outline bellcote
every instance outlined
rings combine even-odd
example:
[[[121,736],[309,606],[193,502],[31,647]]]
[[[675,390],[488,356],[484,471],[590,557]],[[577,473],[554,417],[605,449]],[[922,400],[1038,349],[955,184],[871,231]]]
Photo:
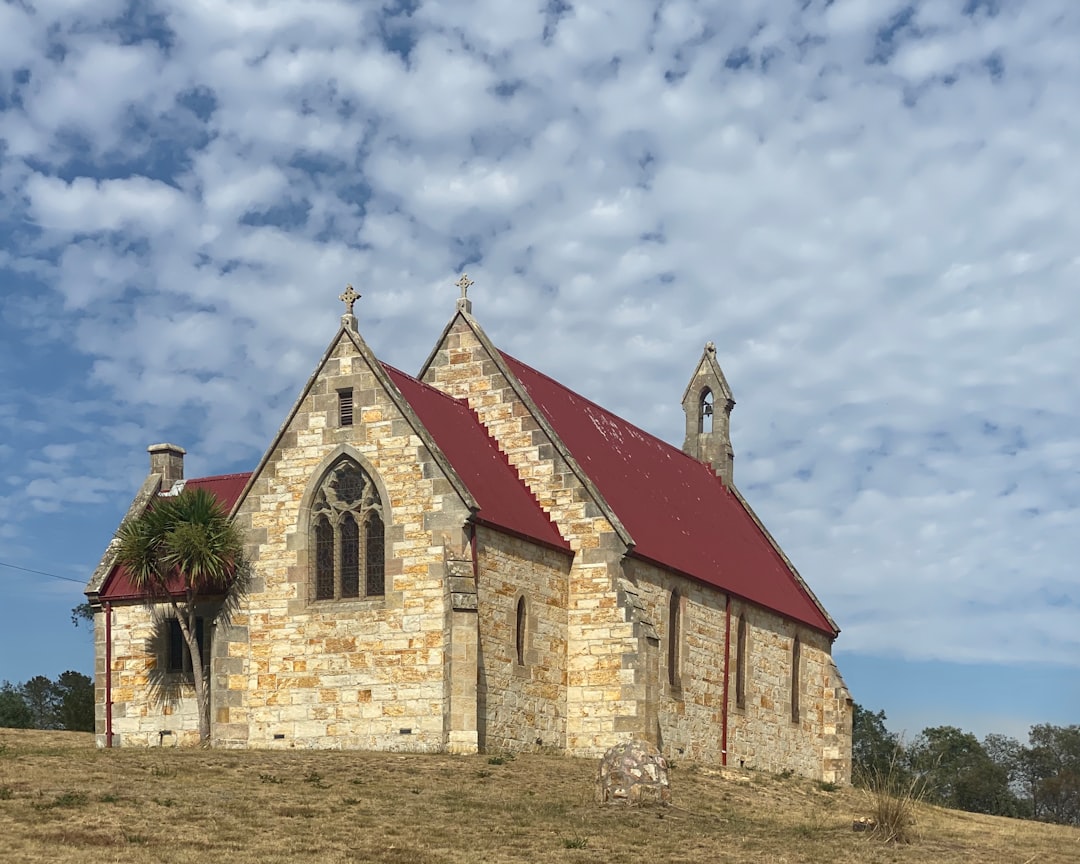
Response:
[[[692,457],[708,464],[727,486],[732,486],[734,456],[730,438],[730,413],[735,404],[730,388],[716,358],[716,345],[710,341],[705,347],[703,354],[684,393],[682,403],[686,419],[686,434],[682,450]]]

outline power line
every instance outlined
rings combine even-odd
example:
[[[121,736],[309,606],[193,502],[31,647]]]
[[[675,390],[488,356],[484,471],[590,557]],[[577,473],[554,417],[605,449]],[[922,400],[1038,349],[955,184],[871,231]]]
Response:
[[[0,561],[0,566],[57,579],[83,585],[85,581],[47,572],[20,566]]]

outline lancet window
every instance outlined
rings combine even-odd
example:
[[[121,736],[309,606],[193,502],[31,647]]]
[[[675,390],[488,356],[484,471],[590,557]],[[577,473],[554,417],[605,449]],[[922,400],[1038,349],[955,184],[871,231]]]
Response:
[[[363,468],[351,459],[344,457],[328,469],[315,496],[311,509],[311,545],[312,549],[314,596],[317,601],[379,596],[385,594],[385,527],[382,502],[376,484]]]

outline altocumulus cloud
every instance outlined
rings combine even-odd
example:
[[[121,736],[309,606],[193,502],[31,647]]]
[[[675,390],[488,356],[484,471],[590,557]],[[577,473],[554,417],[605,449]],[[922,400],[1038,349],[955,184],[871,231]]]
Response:
[[[395,3],[26,3],[0,5],[0,183],[4,281],[4,418],[15,430],[0,449],[3,533],[23,555],[46,546],[34,508],[75,520],[106,499],[116,516],[144,469],[144,444],[166,436],[188,446],[194,472],[250,468],[331,335],[344,282],[358,285],[362,331],[382,358],[415,372],[452,309],[456,272],[470,270],[477,316],[500,345],[658,435],[680,443],[679,395],[703,342],[713,339],[735,392],[736,480],[844,628],[844,649],[869,654],[984,662],[1077,662],[1080,463],[1076,340],[1080,170],[1070,151],[1080,136],[1080,10],[1060,2],[691,2]],[[104,537],[89,530],[66,564],[90,566]]]

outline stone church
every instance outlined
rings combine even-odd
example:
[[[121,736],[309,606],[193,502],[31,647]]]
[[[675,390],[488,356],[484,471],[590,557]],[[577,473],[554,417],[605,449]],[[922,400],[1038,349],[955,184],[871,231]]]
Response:
[[[687,421],[682,451],[656,438],[495,347],[474,316],[464,275],[455,312],[416,378],[379,361],[359,332],[349,287],[340,326],[276,436],[252,473],[185,479],[182,448],[167,443],[150,446],[150,471],[128,514],[138,514],[158,497],[201,486],[215,494],[245,533],[255,576],[227,624],[214,618],[222,598],[204,598],[201,634],[210,671],[212,743],[218,747],[364,749],[463,753],[539,749],[593,757],[626,738],[648,739],[674,758],[849,781],[852,701],[830,653],[839,629],[735,487],[728,423],[734,400],[711,343],[704,348],[681,400]],[[95,609],[97,732],[99,746],[164,746],[197,742],[198,724],[185,647],[165,606],[149,606],[113,559],[112,543],[86,588]]]

